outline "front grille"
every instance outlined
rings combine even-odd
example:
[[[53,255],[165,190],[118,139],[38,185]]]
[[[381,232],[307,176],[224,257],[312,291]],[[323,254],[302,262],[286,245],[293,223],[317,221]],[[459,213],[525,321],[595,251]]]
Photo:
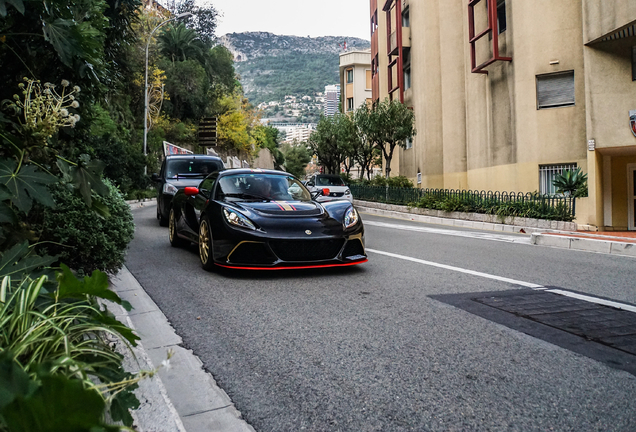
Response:
[[[264,243],[252,243],[246,242],[240,244],[228,257],[228,261],[233,264],[272,264],[276,259]]]
[[[329,196],[334,197],[342,197],[344,194],[345,193],[331,192],[329,195]]]
[[[358,239],[348,240],[342,255],[345,260],[348,257],[356,257],[365,256],[364,247],[363,249],[362,242]]]
[[[335,259],[342,248],[345,239],[333,239],[329,240],[309,240],[271,241],[270,246],[279,258],[285,261],[314,261]]]

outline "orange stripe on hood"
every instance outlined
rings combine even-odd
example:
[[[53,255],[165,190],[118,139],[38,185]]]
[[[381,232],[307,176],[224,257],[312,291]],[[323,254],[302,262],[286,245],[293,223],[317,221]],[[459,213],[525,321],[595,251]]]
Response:
[[[284,210],[287,211],[295,211],[295,208],[285,201],[272,201],[275,203]]]

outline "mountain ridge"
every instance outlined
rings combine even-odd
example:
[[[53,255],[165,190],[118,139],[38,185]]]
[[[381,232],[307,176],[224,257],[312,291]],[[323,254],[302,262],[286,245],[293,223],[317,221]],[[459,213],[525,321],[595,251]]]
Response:
[[[327,53],[338,54],[343,51],[343,47],[345,43],[349,49],[366,49],[370,47],[370,42],[364,39],[344,36],[331,36],[307,37],[288,35],[279,35],[268,32],[244,32],[240,33],[229,33],[219,37],[219,42],[227,48],[234,56],[237,63],[268,55],[280,55],[291,52],[310,53]]]

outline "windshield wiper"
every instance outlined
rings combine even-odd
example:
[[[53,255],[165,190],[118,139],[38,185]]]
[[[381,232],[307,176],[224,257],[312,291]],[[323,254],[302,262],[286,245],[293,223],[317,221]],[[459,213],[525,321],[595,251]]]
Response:
[[[271,199],[267,197],[255,194],[247,193],[226,193],[228,194],[223,194],[224,197],[241,198],[250,198],[263,200],[267,201],[271,201]]]
[[[185,178],[189,178],[206,177],[207,175],[208,174],[200,173],[179,173],[175,176],[170,178],[178,178],[180,177]]]

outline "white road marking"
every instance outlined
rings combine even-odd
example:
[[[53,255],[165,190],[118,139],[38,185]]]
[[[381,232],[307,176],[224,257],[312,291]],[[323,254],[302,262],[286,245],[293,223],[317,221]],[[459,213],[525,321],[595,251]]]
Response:
[[[403,255],[372,249],[366,248],[366,251],[369,252],[430,266],[480,277],[499,281],[547,292],[569,297],[596,304],[612,307],[623,310],[636,313],[636,306],[634,306],[618,302],[581,294],[559,289],[548,288],[542,285],[527,282],[476,271],[448,265],[420,259]]]
[[[452,266],[433,262],[397,254],[366,248],[366,251],[404,260],[410,261],[426,265],[440,268],[453,271],[472,275],[504,282],[531,288],[544,288],[544,286],[527,282],[517,280],[494,275],[490,274]]]
[[[468,231],[464,231],[418,226],[389,223],[373,221],[364,221],[364,225],[369,226],[375,226],[385,228],[395,229],[445,235],[495,241],[523,244],[531,245],[531,240],[529,236],[517,236],[501,234],[488,233]]]
[[[622,303],[589,296],[567,291],[562,290],[558,289],[546,289],[545,291],[581,300],[601,305],[609,306],[615,308],[632,312],[636,312],[636,307],[631,305],[627,305]]]

